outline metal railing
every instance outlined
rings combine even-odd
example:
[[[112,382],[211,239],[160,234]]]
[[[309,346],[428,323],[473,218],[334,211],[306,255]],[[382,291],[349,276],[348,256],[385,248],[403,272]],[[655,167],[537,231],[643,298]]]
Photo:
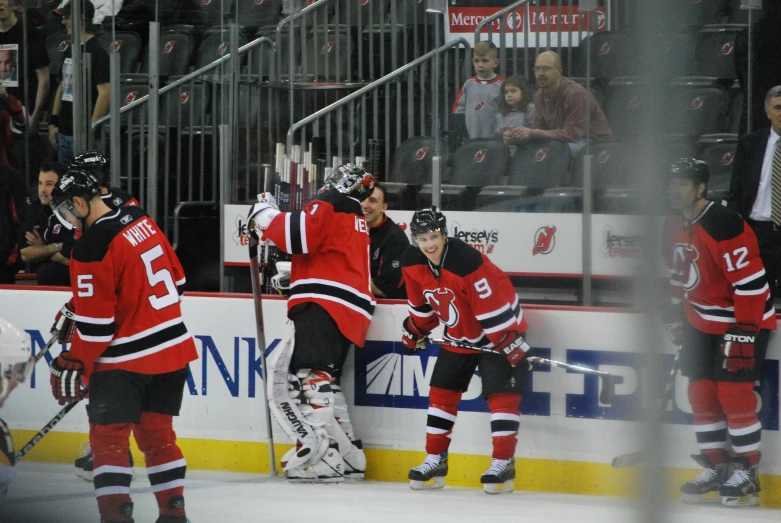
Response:
[[[349,160],[361,162],[371,153],[374,173],[381,180],[390,169],[390,155],[405,139],[418,136],[432,136],[441,141],[441,130],[435,127],[437,114],[443,122],[460,87],[471,71],[471,49],[467,40],[459,39],[435,49],[398,68],[394,71],[304,118],[293,124],[287,133],[286,145],[278,147],[277,161],[275,167],[278,181],[289,185],[292,208],[298,206],[315,192],[331,169]],[[440,90],[439,105],[435,104],[436,90]],[[440,76],[451,81],[437,81]],[[440,64],[438,71],[435,64],[438,60]]]
[[[482,40],[493,40],[496,25],[498,29],[499,74],[506,78],[511,75],[521,74],[531,79],[534,65],[529,53],[532,49],[535,56],[544,50],[556,50],[566,64],[567,76],[572,76],[573,68],[573,49],[589,35],[589,18],[593,13],[579,10],[579,6],[575,0],[548,0],[544,6],[527,0],[521,0],[507,6],[481,21],[475,28],[474,37],[475,44]],[[604,0],[604,9],[596,12],[596,29],[609,31],[618,26],[618,18],[615,14],[612,0]],[[555,24],[556,30],[551,29]]]

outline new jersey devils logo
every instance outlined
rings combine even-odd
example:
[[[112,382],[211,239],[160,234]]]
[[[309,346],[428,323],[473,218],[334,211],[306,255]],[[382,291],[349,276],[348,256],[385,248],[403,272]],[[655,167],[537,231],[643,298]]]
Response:
[[[692,100],[690,107],[693,110],[698,110],[702,108],[704,104],[705,98],[704,96],[699,96]]]
[[[720,54],[724,56],[729,55],[731,54],[734,48],[735,43],[733,42],[726,42],[722,47],[720,53]]]
[[[477,151],[473,158],[472,163],[474,164],[482,162],[484,160],[488,150],[486,149],[482,149]]]
[[[482,102],[477,103],[474,110],[477,111],[481,110],[484,106],[485,104],[485,102],[480,101]]]
[[[185,91],[180,94],[180,103],[182,104],[186,104],[188,101],[190,96],[190,92],[189,91]]]
[[[222,55],[228,50],[229,46],[229,42],[224,42],[219,45],[217,49],[216,54],[221,56]]]
[[[601,47],[599,51],[599,55],[604,55],[609,54],[612,49],[613,42],[611,41],[606,41]]]
[[[606,150],[601,152],[597,160],[597,164],[603,165],[609,162],[611,157],[611,151]]]
[[[138,91],[132,91],[127,94],[127,95],[123,103],[123,105],[127,105],[135,100],[138,94]]]
[[[543,161],[547,157],[549,150],[549,148],[542,148],[537,151],[534,158],[534,162],[539,162]]]
[[[123,43],[123,40],[117,40],[112,43],[109,49],[109,52],[115,52],[119,51]]]
[[[438,288],[433,290],[425,290],[423,294],[429,304],[445,325],[452,328],[458,323],[459,317],[459,313],[454,303],[455,299],[455,294],[450,288]]]
[[[419,148],[413,158],[413,161],[419,161],[423,159],[426,156],[428,149],[427,147],[421,147],[423,148]]]
[[[555,239],[556,227],[552,225],[539,228],[536,232],[534,238],[534,242],[533,255],[541,254],[545,255],[551,253],[555,246]]]
[[[325,44],[324,44],[320,51],[320,54],[323,55],[330,53],[333,48],[335,44],[335,42],[331,41],[329,41]]]
[[[732,164],[734,160],[735,155],[735,151],[731,151],[724,154],[720,162],[721,167],[726,167]]]
[[[165,45],[163,49],[163,54],[168,54],[172,52],[174,48],[175,44],[175,41],[168,41]]]
[[[700,280],[699,272],[696,261],[700,256],[695,246],[688,244],[682,244],[678,243],[673,248],[673,261],[672,265],[674,274],[686,292],[690,291],[697,287]]]
[[[67,49],[68,45],[68,42],[66,41],[62,41],[58,47],[58,52],[63,52]]]

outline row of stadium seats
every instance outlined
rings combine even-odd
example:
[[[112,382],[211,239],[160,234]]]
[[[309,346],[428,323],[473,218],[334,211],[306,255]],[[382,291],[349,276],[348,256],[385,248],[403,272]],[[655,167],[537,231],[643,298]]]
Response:
[[[662,13],[668,17],[665,21],[666,25],[675,28],[695,28],[708,24],[730,23],[747,24],[749,16],[747,10],[741,9],[741,0],[655,0],[654,5]],[[754,21],[759,16],[755,10]],[[641,24],[642,20],[638,20],[636,24]]]
[[[477,139],[466,142],[455,151],[450,158],[444,158],[443,165],[451,164],[444,172],[441,198],[443,209],[466,210],[492,208],[497,205],[517,205],[522,199],[527,202],[538,202],[542,193],[559,194],[555,191],[578,189],[583,185],[583,157],[585,149],[574,160],[566,143],[554,141],[534,141],[515,148],[514,155],[509,147],[496,140]],[[420,137],[404,141],[394,154],[389,175],[386,182],[389,207],[397,209],[413,209],[430,205],[432,192],[431,173],[435,145],[434,138]],[[700,139],[697,144],[685,141],[671,141],[666,149],[668,157],[659,159],[659,168],[672,159],[687,156],[697,156],[707,162],[711,169],[710,192],[717,198],[724,197],[728,190],[737,142],[737,135],[711,135]],[[592,165],[592,186],[601,196],[632,193],[626,188],[636,184],[634,150],[624,144],[613,142],[598,142],[591,145]]]

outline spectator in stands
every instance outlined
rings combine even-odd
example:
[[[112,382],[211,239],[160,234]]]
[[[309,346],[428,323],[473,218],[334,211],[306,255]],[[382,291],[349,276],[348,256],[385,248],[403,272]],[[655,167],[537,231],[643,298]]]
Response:
[[[17,136],[22,133],[26,122],[26,117],[23,105],[14,95],[10,94],[5,86],[0,83],[0,163],[4,164],[8,164],[8,154]]]
[[[19,245],[18,238],[19,232],[29,213],[30,200],[25,179],[23,175],[8,165],[0,164],[0,283],[14,283],[15,275],[20,268]]]
[[[536,107],[531,102],[533,98],[533,92],[527,79],[521,75],[516,75],[505,80],[500,90],[500,94],[496,100],[498,111],[494,134],[499,137],[508,145],[512,141],[511,134],[512,129],[520,127],[529,127],[532,123]],[[511,145],[511,155],[514,154],[515,147]]]
[[[402,254],[410,244],[406,234],[396,223],[385,214],[387,208],[385,188],[376,182],[372,195],[362,202],[362,210],[369,228],[370,242],[370,258],[371,290],[375,297],[381,297],[399,299],[406,299],[406,290],[402,280],[401,261]]]
[[[94,8],[94,15],[91,22],[95,25],[100,25],[105,18],[115,16],[121,9],[123,4],[123,0],[91,0]],[[66,7],[70,6],[70,0],[62,0],[56,9],[56,12],[61,14],[65,12]]]
[[[89,53],[91,57],[91,86],[90,98],[92,105],[82,116],[87,124],[95,121],[105,115],[109,108],[110,91],[109,80],[109,55],[93,36],[94,7],[89,0],[83,0],[80,41],[82,42],[82,53]],[[55,95],[49,125],[49,137],[52,144],[58,151],[58,161],[67,164],[73,159],[73,83],[80,80],[73,77],[72,48],[68,48],[62,70],[63,80]],[[63,13],[63,24],[66,28],[68,35],[71,35],[71,4],[67,4]]]
[[[42,285],[70,285],[69,267],[71,250],[76,241],[75,231],[63,227],[50,208],[51,200],[51,192],[59,179],[66,169],[62,165],[52,162],[45,162],[41,167],[38,180],[38,188],[39,202],[34,205],[24,228],[24,238],[20,240],[20,245],[26,245],[21,251],[22,261],[38,264],[36,268],[37,282]]]
[[[774,86],[781,84],[781,68],[778,64],[778,53],[781,48],[781,0],[763,0],[763,16],[753,25],[752,74],[752,90],[750,94],[752,102],[752,130],[768,127],[768,122],[765,116],[765,108],[764,99],[767,92]],[[744,96],[744,108],[740,126],[740,135],[747,133],[747,117],[748,105],[745,101],[749,95],[748,90],[748,28],[736,37],[735,50],[735,58],[736,70],[741,90]]]
[[[15,62],[14,67],[17,72],[17,78],[21,80],[14,85],[6,85],[8,92],[25,105],[29,117],[28,128],[31,134],[37,133],[38,126],[44,111],[49,91],[49,59],[46,51],[44,36],[37,28],[28,25],[27,45],[24,45],[24,38],[22,25],[18,20],[16,12],[9,5],[9,0],[0,0],[0,45],[15,46],[16,52],[11,54]],[[22,77],[24,60],[28,60],[28,78]],[[24,100],[25,82],[30,96],[34,96],[34,100]]]
[[[530,128],[525,126],[514,128],[507,138],[522,143],[528,140],[555,140],[567,142],[573,155],[586,145],[586,107],[590,104],[591,115],[588,123],[591,141],[614,139],[605,115],[596,99],[579,84],[563,76],[561,58],[555,51],[545,51],[536,58],[534,69],[538,88],[534,98],[535,115]]]
[[[499,96],[503,78],[496,74],[495,70],[499,63],[497,48],[491,41],[481,41],[475,45],[473,52],[473,64],[475,71],[475,76],[467,80],[460,91],[453,107],[453,113],[457,115],[463,114],[465,120],[458,124],[460,128],[465,124],[469,139],[494,137],[497,110],[496,99]]]
[[[781,276],[781,204],[777,205],[778,197],[773,186],[781,183],[781,101],[781,84],[768,90],[764,102],[766,116],[771,123],[771,128],[761,128],[739,139],[734,161],[727,206],[741,214],[755,233],[759,246],[760,256],[764,265],[773,296],[778,298],[777,281]]]

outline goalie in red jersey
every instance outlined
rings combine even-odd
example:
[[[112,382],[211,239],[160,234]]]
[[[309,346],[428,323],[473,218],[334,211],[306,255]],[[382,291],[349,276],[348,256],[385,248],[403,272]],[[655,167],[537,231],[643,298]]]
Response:
[[[668,218],[665,225],[665,258],[670,271],[671,305],[665,320],[673,342],[681,346],[681,373],[690,379],[688,391],[700,454],[693,457],[705,470],[681,488],[684,502],[699,502],[705,494],[716,492],[726,506],[758,505],[761,424],[757,414],[757,399],[754,393],[754,382],[760,378],[770,334],[776,327],[775,311],[755,235],[743,219],[736,213],[706,198],[709,173],[707,163],[686,157],[673,163],[670,169],[669,187],[672,206],[681,215]],[[732,455],[728,456],[726,450],[728,435],[732,445]]]
[[[261,235],[292,256],[288,305],[288,317],[294,322],[295,336],[275,349],[266,363],[271,377],[267,382],[270,409],[280,425],[296,444],[281,460],[287,480],[309,482],[340,482],[346,479],[363,479],[366,462],[361,443],[355,438],[345,398],[339,385],[339,377],[351,344],[363,347],[375,304],[370,288],[369,257],[370,237],[360,203],[372,194],[375,178],[360,167],[347,163],[325,181],[325,188],[302,209],[283,213],[278,210],[272,195],[262,193],[249,212],[249,221]]]
[[[516,293],[510,279],[484,255],[457,238],[448,238],[445,216],[434,207],[414,213],[410,226],[416,246],[410,246],[403,256],[402,269],[407,288],[410,314],[403,323],[403,345],[409,351],[425,349],[427,336],[440,322],[446,325],[444,339],[494,350],[496,354],[443,345],[433,371],[427,422],[426,447],[427,456],[423,464],[412,469],[409,474],[412,489],[442,488],[448,471],[448,449],[462,393],[467,389],[476,368],[480,369],[483,393],[491,412],[491,430],[493,441],[493,459],[491,467],[481,478],[485,491],[492,494],[512,491],[515,474],[514,457],[520,420],[521,393],[528,369],[526,362],[522,361],[529,347],[522,338],[528,327]]]

